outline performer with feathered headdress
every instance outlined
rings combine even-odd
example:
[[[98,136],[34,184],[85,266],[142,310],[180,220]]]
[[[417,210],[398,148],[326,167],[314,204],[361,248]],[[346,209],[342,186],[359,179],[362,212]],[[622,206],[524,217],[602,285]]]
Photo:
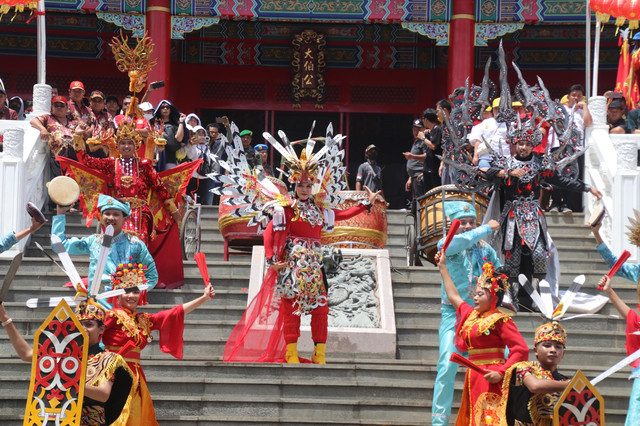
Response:
[[[80,164],[68,159],[57,158],[80,186],[85,208],[83,213],[88,217],[87,224],[97,215],[96,203],[99,193],[105,193],[131,205],[131,213],[125,225],[125,231],[139,237],[149,248],[158,266],[160,285],[172,288],[181,286],[184,281],[184,276],[177,224],[182,220],[178,207],[181,203],[190,177],[201,161],[190,162],[162,173],[156,173],[151,160],[136,156],[143,140],[136,126],[136,119],[144,116],[138,107],[136,95],[146,83],[147,75],[153,64],[149,59],[153,46],[147,36],[139,40],[135,49],[130,49],[125,40],[114,39],[112,46],[120,71],[127,71],[130,78],[130,89],[133,94],[131,103],[117,129],[115,136],[116,157],[92,158],[85,151],[85,145],[78,129],[74,138],[75,150]],[[156,144],[160,150],[165,142],[154,133],[147,144]]]
[[[342,164],[344,153],[339,147],[342,136],[333,136],[331,124],[327,130],[324,147],[314,153],[315,142],[309,134],[306,145],[299,157],[284,134],[280,132],[282,144],[265,131],[263,135],[282,156],[288,170],[289,182],[295,185],[295,194],[283,195],[260,171],[251,171],[241,148],[237,127],[232,124],[234,146],[227,146],[228,162],[219,162],[231,174],[225,175],[214,174],[210,176],[229,184],[217,192],[237,196],[226,201],[231,205],[240,205],[233,214],[238,215],[256,213],[248,225],[259,223],[264,230],[265,253],[270,267],[264,279],[261,290],[248,308],[239,324],[235,327],[226,346],[223,359],[227,361],[285,361],[289,363],[300,363],[297,349],[301,314],[311,314],[311,331],[315,347],[311,361],[324,365],[328,315],[327,295],[322,272],[323,260],[320,241],[321,230],[332,232],[335,220],[344,220],[364,212],[379,193],[373,193],[366,187],[368,202],[343,211],[333,208],[342,201],[338,193],[345,185],[343,178],[345,170]],[[261,320],[268,317],[270,327],[265,327]]]
[[[514,364],[528,359],[528,348],[517,328],[509,316],[497,310],[509,285],[507,276],[496,272],[492,263],[486,262],[483,266],[482,276],[478,278],[474,299],[474,307],[465,302],[460,295],[448,271],[445,254],[440,251],[438,264],[447,296],[452,305],[456,308],[456,347],[461,352],[468,352],[470,361],[484,370],[484,375],[470,368],[466,373],[462,400],[455,425],[485,425],[490,420],[496,419],[500,404],[504,402],[501,385],[506,370]],[[508,358],[504,358],[505,346],[509,348]]]

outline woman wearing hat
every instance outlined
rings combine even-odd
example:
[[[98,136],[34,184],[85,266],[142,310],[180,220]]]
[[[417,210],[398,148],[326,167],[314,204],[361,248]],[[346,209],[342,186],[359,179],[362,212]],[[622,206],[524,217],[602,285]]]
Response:
[[[456,310],[457,321],[456,326],[456,348],[462,352],[468,351],[470,361],[484,369],[484,375],[470,369],[466,372],[461,405],[455,425],[484,425],[498,418],[499,405],[504,402],[501,385],[506,370],[514,364],[528,359],[528,347],[511,318],[496,309],[500,304],[509,285],[507,276],[503,274],[498,275],[490,261],[484,264],[482,276],[478,278],[473,307],[463,300],[451,278],[447,267],[445,254],[440,251],[438,263],[447,297]],[[504,358],[505,346],[509,348],[508,358]]]

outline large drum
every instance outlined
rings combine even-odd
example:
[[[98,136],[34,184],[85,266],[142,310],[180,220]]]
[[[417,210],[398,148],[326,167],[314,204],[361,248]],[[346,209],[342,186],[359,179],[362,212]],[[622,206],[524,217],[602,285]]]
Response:
[[[347,220],[336,220],[333,232],[329,233],[322,231],[321,242],[324,245],[329,245],[342,248],[353,248],[380,249],[384,248],[387,238],[387,219],[386,208],[387,204],[380,195],[374,201],[370,214],[365,213],[357,215]],[[345,201],[336,208],[344,210],[362,203],[368,197],[365,191],[341,191],[340,193],[344,198]]]
[[[225,241],[225,248],[224,258],[228,261],[228,249],[231,248],[244,252],[251,252],[254,245],[259,245],[263,243],[263,239],[262,235],[258,234],[258,225],[246,226],[254,215],[250,215],[239,217],[232,216],[231,212],[240,206],[228,206],[223,202],[231,196],[225,195],[220,196],[218,223],[220,231]],[[267,178],[276,185],[284,195],[287,193],[287,188],[283,181],[273,177]]]
[[[437,242],[446,235],[450,224],[444,213],[444,201],[465,201],[475,205],[478,225],[482,222],[487,210],[489,199],[482,194],[463,192],[454,185],[446,185],[434,188],[418,199],[418,203],[415,221],[415,225],[409,228],[407,238],[408,260],[413,265],[412,258],[422,257],[435,265],[435,255],[437,251]]]

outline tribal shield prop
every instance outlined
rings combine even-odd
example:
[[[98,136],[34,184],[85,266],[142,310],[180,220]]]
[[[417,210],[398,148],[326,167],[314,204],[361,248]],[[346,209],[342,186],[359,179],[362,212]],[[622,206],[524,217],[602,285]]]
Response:
[[[62,300],[35,333],[31,379],[24,421],[25,426],[54,424],[63,426],[80,424],[82,409],[88,349],[88,338],[82,326],[65,300]]]
[[[588,425],[598,426],[605,425],[605,412],[604,399],[579,369],[560,397],[554,408],[553,417],[553,426]]]

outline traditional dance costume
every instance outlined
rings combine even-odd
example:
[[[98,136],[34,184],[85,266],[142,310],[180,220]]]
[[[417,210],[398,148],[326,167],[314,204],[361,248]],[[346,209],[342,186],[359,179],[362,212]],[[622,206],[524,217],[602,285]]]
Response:
[[[140,353],[152,339],[151,330],[160,330],[160,348],[164,353],[169,353],[178,359],[182,359],[183,350],[184,313],[183,304],[170,309],[153,314],[141,313],[118,307],[108,310],[105,320],[106,330],[102,338],[106,350],[113,352],[122,352],[123,357],[134,374],[133,395],[126,424],[130,426],[145,425],[157,425],[153,404],[148,390],[144,373],[140,364]],[[113,276],[113,288],[126,288],[143,283],[140,277],[145,278],[142,265],[122,265]]]
[[[494,266],[487,262],[483,267],[483,274],[478,280],[478,286],[490,294],[492,305],[488,311],[481,313],[464,301],[457,307],[456,348],[461,352],[468,351],[469,360],[482,368],[504,374],[511,365],[528,359],[528,348],[512,319],[496,309],[497,291],[504,292],[508,287],[507,275],[494,276]],[[456,421],[456,426],[476,426],[492,424],[497,417],[498,410],[504,400],[500,383],[493,384],[486,380],[483,375],[470,369],[466,372],[461,404]],[[508,358],[504,358],[505,346],[509,349]]]
[[[494,249],[488,244],[482,240],[492,235],[492,229],[487,225],[483,225],[472,230],[454,236],[446,252],[447,268],[459,294],[465,302],[472,304],[476,280],[482,273],[482,266],[486,260],[499,267],[500,262]],[[447,425],[450,416],[454,392],[455,378],[459,365],[449,361],[452,353],[456,351],[454,343],[456,318],[456,311],[447,298],[443,283],[441,283],[441,322],[439,328],[439,356],[437,366],[437,374],[434,386],[432,409],[432,425]],[[475,208],[469,203],[457,201],[446,201],[445,206],[445,214],[452,220],[467,217],[476,217]],[[442,248],[445,239],[438,241],[438,251]]]
[[[499,417],[501,426],[548,426],[552,425],[554,407],[562,392],[548,392],[532,393],[525,384],[525,378],[529,375],[541,380],[563,381],[568,379],[555,369],[551,371],[543,367],[539,361],[526,361],[515,364],[506,371],[502,386],[504,404],[502,405]],[[567,334],[564,328],[556,322],[549,322],[541,326],[535,331],[534,346],[542,342],[549,341],[560,343],[565,347]]]

